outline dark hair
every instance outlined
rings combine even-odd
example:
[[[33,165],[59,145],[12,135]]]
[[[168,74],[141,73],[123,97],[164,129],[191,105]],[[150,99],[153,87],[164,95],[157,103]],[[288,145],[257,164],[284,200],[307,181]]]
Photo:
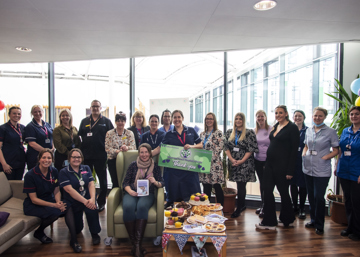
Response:
[[[350,114],[353,110],[357,110],[360,111],[360,106],[352,106],[354,107],[350,108],[349,113],[348,111],[349,115],[350,115]]]
[[[161,119],[161,123],[163,126],[164,122],[163,124],[163,119],[165,112],[169,112],[170,114],[171,119],[170,120],[170,126],[172,122],[172,115],[171,117],[172,114],[170,110],[166,109],[162,112]]]
[[[124,112],[120,111],[119,113],[116,113],[115,117],[115,121],[121,120],[126,122],[126,114]]]
[[[218,128],[217,124],[217,120],[215,114],[211,112],[210,112],[206,114],[204,120],[204,131],[207,132],[206,119],[206,118],[208,115],[212,115],[212,116],[214,120],[213,126],[213,130],[216,131]]]
[[[44,148],[39,152],[38,157],[38,163],[42,157],[45,153],[50,153],[52,160],[54,160],[52,151],[48,148]]]
[[[101,102],[98,100],[94,99],[91,103],[92,106],[93,102],[98,102],[100,105],[101,107]]]
[[[297,111],[298,112],[302,114],[304,118],[305,121],[306,117],[304,111],[300,110],[295,110],[293,114],[293,117]],[[305,123],[303,120],[303,127],[305,127]]]
[[[159,122],[159,116],[156,114],[152,114],[149,118],[149,124],[152,117],[156,117]]]
[[[279,108],[282,108],[288,115],[286,116],[286,120],[289,121],[290,121],[289,116],[287,109],[286,105],[278,105],[275,109],[275,110]]]
[[[21,112],[21,108],[17,106],[13,106],[9,108],[8,115],[10,115],[12,110],[19,109]]]
[[[173,117],[176,112],[180,113],[181,116],[184,120],[184,116],[182,111],[180,110],[174,110],[172,114],[171,115],[172,119]]]
[[[82,159],[82,163],[84,161],[84,157],[82,152],[81,150],[77,148],[73,148],[73,149],[69,151],[68,156],[68,160],[70,163],[71,156],[73,152],[78,152],[80,155]]]
[[[140,149],[143,147],[145,147],[148,151],[150,155],[150,158],[152,158],[152,150],[151,146],[147,143],[145,143],[141,144],[138,148],[138,154],[140,154]]]

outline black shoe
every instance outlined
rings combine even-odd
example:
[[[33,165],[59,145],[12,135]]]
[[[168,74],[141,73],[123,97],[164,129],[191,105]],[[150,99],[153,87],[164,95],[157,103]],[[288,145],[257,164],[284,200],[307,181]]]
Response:
[[[294,213],[298,213],[299,211],[299,209],[294,207],[294,209],[293,207]]]
[[[305,227],[308,228],[315,228],[315,224],[311,222],[309,222],[305,224]]]
[[[351,234],[347,237],[350,237],[348,238],[354,241],[360,241],[360,236],[359,236],[355,234]]]
[[[98,212],[100,212],[104,211],[105,207],[105,205],[99,205],[98,208]]]
[[[244,206],[240,208],[240,212],[242,212],[246,210],[246,206]]]
[[[99,245],[101,240],[100,236],[97,234],[93,235],[92,236],[92,244],[95,245]]]
[[[264,214],[263,209],[262,209],[259,215],[259,218],[264,218]]]
[[[232,212],[231,218],[236,218],[240,216],[241,212],[240,210],[239,212],[237,208],[233,213]]]
[[[53,243],[53,240],[49,237],[47,237],[44,233],[40,234],[35,232],[34,235],[34,237],[40,241],[41,243],[46,244]]]
[[[324,234],[324,230],[322,229],[317,229],[316,228],[315,233],[319,235],[323,235]]]
[[[70,241],[70,245],[73,249],[75,253],[80,253],[82,250],[82,248],[80,244],[78,243],[71,243]]]
[[[346,229],[344,230],[342,230],[340,234],[342,236],[347,237],[352,233]]]
[[[166,202],[165,206],[164,204],[164,209],[166,209],[170,207],[172,208],[173,206],[173,202]]]
[[[261,213],[262,209],[261,207],[257,209],[256,209],[255,213],[259,215]]]
[[[304,209],[300,209],[298,217],[300,219],[306,219],[306,214]]]

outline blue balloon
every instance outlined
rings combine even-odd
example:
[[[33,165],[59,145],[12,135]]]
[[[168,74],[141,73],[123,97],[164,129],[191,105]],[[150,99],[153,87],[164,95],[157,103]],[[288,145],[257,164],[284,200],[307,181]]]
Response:
[[[358,94],[360,89],[360,78],[358,79],[357,79],[352,82],[350,87],[352,92],[355,94]]]
[[[360,90],[359,88],[358,94],[360,97]]]

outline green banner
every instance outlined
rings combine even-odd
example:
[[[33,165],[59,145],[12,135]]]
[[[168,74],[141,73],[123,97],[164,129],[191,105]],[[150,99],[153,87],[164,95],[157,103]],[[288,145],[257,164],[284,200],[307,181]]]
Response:
[[[187,150],[180,146],[168,145],[162,144],[161,147],[158,165],[164,167],[173,168],[190,171],[204,173],[210,173],[211,162],[212,156],[212,151],[201,149],[195,149],[191,148]]]

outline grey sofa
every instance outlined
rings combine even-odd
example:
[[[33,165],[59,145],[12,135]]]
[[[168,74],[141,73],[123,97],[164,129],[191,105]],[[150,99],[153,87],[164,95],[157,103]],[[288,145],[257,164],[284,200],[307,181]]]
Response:
[[[20,239],[39,226],[41,220],[37,217],[29,216],[24,215],[23,210],[23,201],[27,195],[23,193],[23,181],[8,181],[4,173],[0,171],[0,212],[6,212],[11,213],[7,220],[5,224],[0,228],[0,254],[20,240]]]

